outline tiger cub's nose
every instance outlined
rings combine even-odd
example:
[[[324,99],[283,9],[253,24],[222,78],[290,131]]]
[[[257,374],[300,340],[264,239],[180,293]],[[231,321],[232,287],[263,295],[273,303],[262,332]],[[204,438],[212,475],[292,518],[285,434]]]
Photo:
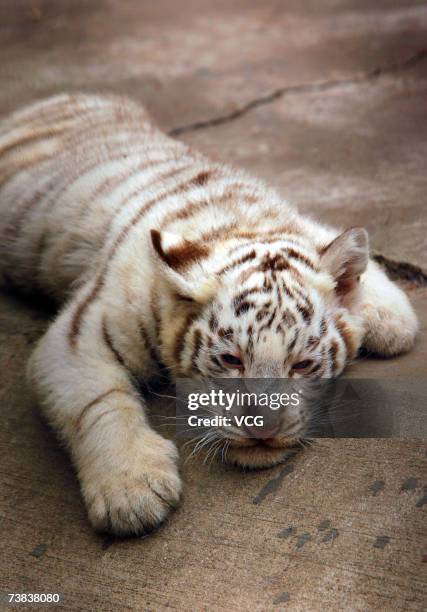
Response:
[[[256,439],[266,439],[273,438],[279,433],[280,429],[280,421],[278,420],[275,422],[269,422],[262,425],[246,425],[246,430],[249,436]]]

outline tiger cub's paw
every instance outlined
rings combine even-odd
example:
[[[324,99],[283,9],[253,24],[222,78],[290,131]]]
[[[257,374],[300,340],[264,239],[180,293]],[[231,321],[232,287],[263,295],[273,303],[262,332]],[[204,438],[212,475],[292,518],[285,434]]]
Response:
[[[155,448],[152,444],[142,444],[138,456],[128,456],[124,461],[118,458],[102,470],[97,469],[80,472],[82,490],[86,503],[90,522],[97,531],[106,532],[121,536],[132,535],[140,535],[151,531],[163,522],[167,515],[178,504],[182,486],[176,463],[176,449],[173,443],[154,434],[156,438]]]
[[[399,303],[395,309],[391,303],[390,307],[366,305],[363,311],[366,331],[363,346],[369,351],[378,355],[386,357],[391,357],[408,351],[413,347],[418,327],[418,323],[417,318],[409,302],[404,303]]]

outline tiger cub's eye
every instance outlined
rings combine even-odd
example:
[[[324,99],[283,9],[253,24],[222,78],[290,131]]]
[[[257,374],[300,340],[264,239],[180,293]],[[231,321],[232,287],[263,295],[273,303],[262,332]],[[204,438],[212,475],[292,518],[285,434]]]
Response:
[[[226,353],[221,355],[221,359],[223,363],[226,367],[242,369],[243,368],[243,364],[242,360],[238,357],[232,354],[228,354]]]
[[[313,361],[309,359],[308,359],[298,362],[292,366],[292,369],[295,370],[304,370],[308,368],[312,365]]]

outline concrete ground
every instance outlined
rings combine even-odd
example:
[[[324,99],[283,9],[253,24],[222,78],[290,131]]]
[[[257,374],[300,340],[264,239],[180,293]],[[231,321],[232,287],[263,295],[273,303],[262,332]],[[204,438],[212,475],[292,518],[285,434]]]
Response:
[[[215,158],[236,163],[271,182],[303,210],[342,226],[363,225],[369,230],[375,255],[408,290],[421,318],[421,334],[413,353],[391,361],[365,359],[352,367],[350,376],[389,378],[426,377],[427,347],[426,281],[427,95],[427,4],[421,1],[365,0],[189,0],[182,2],[135,0],[3,0],[0,4],[0,114],[44,95],[70,90],[123,92],[144,103],[163,127]],[[89,528],[70,461],[38,414],[24,382],[25,361],[49,319],[38,306],[0,295],[0,382],[2,427],[0,434],[0,590],[62,592],[66,610],[281,610],[310,611],[423,610],[426,605],[426,445],[420,440],[322,440],[275,469],[248,473],[194,459],[182,466],[186,494],[180,508],[160,530],[149,537],[121,541],[95,535]],[[152,411],[158,415],[163,406],[157,403]]]

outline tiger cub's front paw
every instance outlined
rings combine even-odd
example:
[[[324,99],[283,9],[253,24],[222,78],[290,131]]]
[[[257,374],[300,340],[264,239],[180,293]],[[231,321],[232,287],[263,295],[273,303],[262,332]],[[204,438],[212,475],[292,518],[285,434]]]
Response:
[[[82,490],[86,503],[90,522],[97,531],[108,532],[117,535],[138,535],[149,532],[160,524],[178,503],[182,487],[176,463],[177,452],[173,443],[155,434],[155,445],[145,438],[142,442],[139,454],[118,457],[109,461],[108,465],[94,467],[80,472]]]

